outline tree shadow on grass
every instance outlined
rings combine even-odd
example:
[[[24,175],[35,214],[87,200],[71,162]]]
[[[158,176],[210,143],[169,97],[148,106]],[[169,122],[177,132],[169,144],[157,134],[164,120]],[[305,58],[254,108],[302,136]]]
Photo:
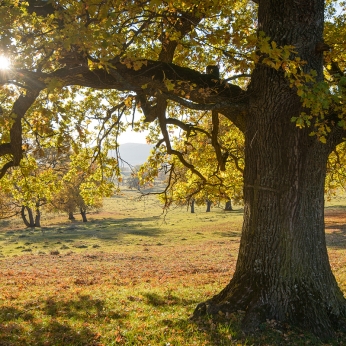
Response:
[[[329,212],[334,212],[338,213],[345,212],[346,210],[346,206],[342,205],[333,205],[329,206],[326,206],[325,209],[327,215],[328,213]]]
[[[71,318],[84,321],[90,319],[104,317],[115,319],[126,318],[127,314],[107,310],[103,301],[99,299],[94,299],[87,295],[85,296],[81,296],[76,300],[70,300],[66,301],[60,300],[56,300],[52,297],[47,299],[45,302],[43,310],[46,315],[57,317],[64,317]]]
[[[75,346],[80,345],[98,345],[98,339],[100,335],[82,324],[73,321],[86,322],[91,320],[127,318],[126,314],[108,310],[105,305],[104,301],[98,299],[94,299],[87,295],[81,296],[75,300],[56,300],[52,297],[47,299],[42,303],[28,304],[22,309],[20,309],[9,306],[0,307],[0,346],[45,345],[71,345]],[[38,317],[33,314],[38,311]],[[72,322],[72,325],[67,322]]]
[[[28,311],[24,310],[21,310],[11,306],[2,306],[4,307],[0,307],[0,324],[6,322],[14,321],[20,318],[26,321],[34,320],[32,319],[34,318],[33,314]]]
[[[158,307],[163,307],[167,306],[176,305],[186,306],[192,304],[197,304],[197,301],[193,300],[186,299],[173,295],[169,293],[165,295],[160,295],[156,293],[147,292],[142,294],[146,299],[146,303],[153,306]]]
[[[331,231],[330,231],[325,234],[327,246],[330,247],[344,249],[346,248],[346,224],[338,224],[334,225],[328,225],[325,230],[333,230]]]
[[[219,322],[209,318],[203,318],[199,319],[162,319],[161,324],[171,330],[176,330],[180,333],[186,334],[188,339],[192,334],[204,341],[207,341],[207,344],[216,346],[242,344],[241,340],[243,337],[240,327],[239,321],[225,321]],[[237,342],[238,339],[240,343]]]
[[[99,344],[97,341],[100,336],[86,327],[75,329],[68,325],[52,319],[51,321],[42,323],[32,322],[27,330],[18,323],[12,322],[2,325],[0,322],[0,346],[29,346],[33,345],[42,346],[56,346],[71,345],[75,346],[79,345],[84,346],[90,345],[90,346]]]
[[[2,228],[9,227],[11,223],[11,220],[0,220],[0,229]]]
[[[115,219],[109,218],[101,220],[94,220],[85,224],[76,224],[72,227],[67,227],[63,230],[59,229],[63,234],[60,233],[60,237],[64,237],[66,234],[80,236],[84,234],[87,236],[94,235],[98,235],[102,234],[110,238],[116,237],[117,238],[123,235],[129,234],[133,234],[142,236],[155,237],[159,235],[162,231],[158,228],[151,225],[147,225],[146,223],[154,221],[154,217],[149,217],[147,218],[135,218]]]
[[[213,232],[213,234],[223,237],[235,237],[240,238],[241,234],[241,231],[236,232],[234,231],[229,231],[225,232]]]
[[[228,215],[237,214],[242,214],[244,213],[244,209],[242,208],[238,209],[232,210],[229,211],[225,210],[222,211],[226,214],[230,214]]]
[[[93,332],[89,329],[85,327],[78,330],[76,330],[65,324],[53,320],[47,325],[42,326],[42,324],[33,324],[33,329],[31,338],[35,341],[35,345],[55,345],[59,346],[68,345],[91,345],[97,345],[98,334]],[[31,345],[30,341],[27,345]]]
[[[125,234],[140,235],[140,236],[155,237],[159,235],[163,231],[158,228],[151,225],[147,225],[147,223],[153,222],[157,219],[154,217],[149,217],[145,218],[125,218],[120,220],[118,219],[104,219],[103,221],[97,220],[91,222],[89,226],[85,226],[85,229],[92,230],[99,232],[115,233],[119,235]]]
[[[66,245],[62,247],[64,243],[83,242],[85,249],[98,241],[104,242],[121,241],[124,237],[129,236],[147,237],[154,238],[162,235],[162,230],[147,222],[153,219],[149,217],[145,218],[122,219],[124,220],[112,219],[97,220],[86,224],[80,223],[71,225],[67,224],[63,226],[55,227],[46,227],[44,234],[39,230],[30,231],[23,230],[12,232],[2,237],[0,236],[0,241],[15,242],[21,247],[37,249],[40,247],[46,248],[57,247],[62,249],[66,249]]]
[[[300,330],[296,328],[292,328],[288,325],[281,325],[273,321],[268,321],[262,324],[254,334],[245,335],[241,329],[242,321],[244,316],[244,312],[236,312],[228,315],[208,317],[209,316],[196,319],[182,319],[176,320],[172,319],[162,319],[161,324],[169,328],[177,330],[189,336],[199,334],[202,340],[206,340],[208,345],[218,346],[243,345],[316,345],[325,345],[318,337]]]

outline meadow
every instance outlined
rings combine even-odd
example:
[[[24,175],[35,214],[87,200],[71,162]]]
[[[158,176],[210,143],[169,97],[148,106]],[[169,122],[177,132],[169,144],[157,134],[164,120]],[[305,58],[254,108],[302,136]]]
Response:
[[[240,329],[242,311],[213,319],[207,317],[196,321],[190,318],[196,305],[217,293],[227,284],[235,268],[242,224],[242,208],[228,213],[215,206],[210,213],[205,213],[205,206],[197,207],[193,215],[185,208],[176,208],[164,214],[161,206],[154,196],[138,199],[138,193],[126,191],[122,194],[106,199],[101,210],[88,215],[89,223],[82,223],[79,216],[75,222],[68,221],[66,215],[43,215],[42,228],[26,229],[18,219],[0,220],[0,345],[98,345],[161,345],[166,346],[199,345],[323,345],[318,339],[287,326],[278,326],[275,321],[266,321],[255,336],[243,335]],[[346,209],[341,201],[335,200],[326,207],[326,236],[332,268],[341,287],[346,293]],[[333,345],[346,344],[346,335],[340,333]]]

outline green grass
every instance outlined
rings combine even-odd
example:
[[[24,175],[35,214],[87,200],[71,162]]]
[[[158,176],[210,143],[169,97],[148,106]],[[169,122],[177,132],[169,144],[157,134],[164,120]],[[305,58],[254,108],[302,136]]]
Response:
[[[61,223],[61,219],[52,220],[52,214],[43,218],[43,227],[30,230],[21,225],[20,220],[14,220],[11,224],[5,221],[0,227],[7,230],[0,233],[0,248],[2,255],[6,257],[26,253],[39,254],[57,251],[64,253],[71,251],[81,253],[87,249],[98,248],[104,251],[122,250],[128,251],[127,247],[136,248],[140,245],[152,246],[165,243],[165,245],[174,244],[179,245],[183,242],[191,244],[207,238],[212,239],[226,238],[234,236],[239,237],[242,215],[241,210],[229,213],[217,208],[210,213],[205,213],[204,208],[200,207],[195,214],[191,214],[184,208],[175,209],[165,215],[159,204],[153,196],[145,197],[140,200],[135,192],[127,192],[126,195],[117,196],[105,200],[104,207],[101,212],[88,215],[90,222],[86,223],[76,222],[67,222]]]
[[[196,208],[196,214],[191,214],[184,208],[178,208],[163,216],[159,203],[151,196],[139,201],[134,192],[127,192],[123,195],[105,199],[104,209],[89,216],[90,223],[68,222],[65,216],[55,217],[48,215],[44,218],[42,228],[30,230],[22,227],[19,220],[0,223],[0,306],[0,345],[213,345],[320,345],[319,339],[289,328],[278,327],[274,321],[267,321],[256,336],[243,336],[240,327],[242,313],[219,317],[218,321],[207,318],[195,322],[189,319],[196,305],[217,293],[227,284],[235,268],[242,221],[242,211],[226,212],[214,207],[211,213],[205,213],[205,206]],[[346,290],[345,257],[342,242],[344,220],[331,217],[326,241],[331,244],[330,253],[332,266],[342,288]],[[346,338],[340,333],[335,344],[346,342]],[[333,211],[341,209],[336,205]]]

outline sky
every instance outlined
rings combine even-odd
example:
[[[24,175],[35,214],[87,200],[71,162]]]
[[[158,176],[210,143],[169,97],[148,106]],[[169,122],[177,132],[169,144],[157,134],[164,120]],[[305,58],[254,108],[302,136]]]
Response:
[[[130,129],[129,129],[123,133],[119,136],[118,141],[119,144],[132,143],[142,143],[146,144],[146,136],[148,135],[148,131],[140,132],[136,132]]]

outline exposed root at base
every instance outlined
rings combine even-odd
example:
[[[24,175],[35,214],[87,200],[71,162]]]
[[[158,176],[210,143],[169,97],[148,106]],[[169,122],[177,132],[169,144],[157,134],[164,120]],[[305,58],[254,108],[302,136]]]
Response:
[[[292,315],[286,319],[281,321],[275,319],[275,317],[268,306],[264,304],[253,303],[245,309],[234,309],[234,306],[229,302],[221,304],[214,303],[212,300],[208,300],[208,301],[198,304],[191,318],[193,320],[198,320],[204,316],[209,316],[217,320],[221,316],[226,316],[229,314],[235,313],[239,310],[245,313],[242,323],[242,331],[246,334],[255,334],[260,331],[261,325],[271,320],[276,320],[279,325],[287,324],[297,328],[300,330],[310,332],[314,334],[325,342],[334,339],[338,330],[342,331],[346,331],[346,318],[342,316],[337,316],[323,309],[317,307],[312,304],[306,303],[301,310],[296,310],[298,314]]]

